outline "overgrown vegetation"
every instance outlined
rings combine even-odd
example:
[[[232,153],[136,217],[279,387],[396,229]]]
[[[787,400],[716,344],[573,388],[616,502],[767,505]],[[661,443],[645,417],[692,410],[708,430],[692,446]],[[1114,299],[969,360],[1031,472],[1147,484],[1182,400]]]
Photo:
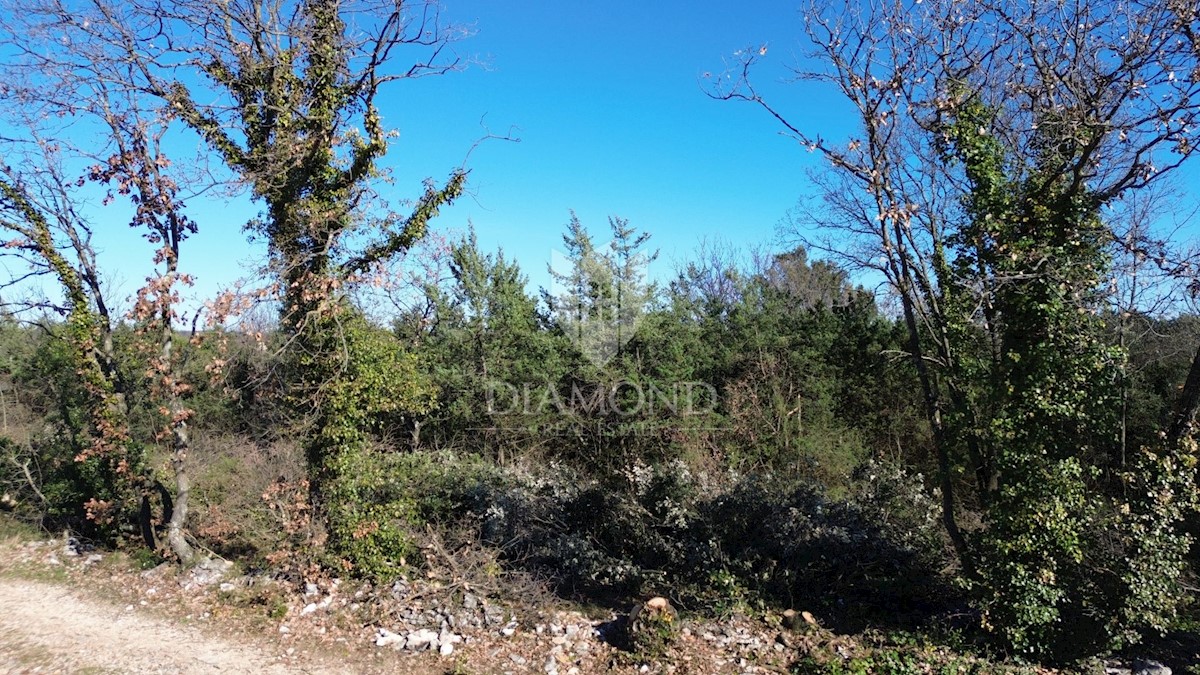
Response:
[[[439,210],[464,193],[465,169],[425,185],[404,215],[384,203],[387,138],[375,97],[391,81],[456,69],[443,50],[456,33],[402,4],[313,0],[283,12],[258,12],[255,5],[87,4],[29,3],[4,26],[16,96],[2,107],[6,124],[22,130],[20,165],[0,167],[0,222],[12,260],[51,280],[50,301],[10,302],[0,321],[0,506],[44,527],[188,561],[199,547],[299,581],[333,572],[387,584],[412,571],[443,536],[471,542],[482,564],[535,575],[566,597],[615,605],[655,594],[684,610],[723,614],[806,608],[837,632],[906,631],[970,616],[967,642],[1023,658],[1063,664],[1110,652],[1172,627],[1188,603],[1196,509],[1194,417],[1200,405],[1197,318],[1178,308],[1197,285],[1194,262],[1116,210],[1191,155],[1200,109],[1197,14],[1183,3],[1137,3],[1124,14],[1078,2],[1066,37],[1031,4],[1024,18],[995,3],[920,2],[808,11],[808,32],[826,69],[808,77],[837,87],[860,114],[861,137],[839,147],[794,127],[750,86],[754,49],[713,94],[762,105],[831,165],[815,182],[823,200],[796,235],[805,245],[756,257],[708,248],[657,282],[646,271],[657,256],[650,234],[615,216],[603,238],[570,213],[551,287],[535,295],[514,259],[481,249],[473,230],[434,253],[417,248]],[[269,244],[262,287],[213,299],[180,335],[181,242],[198,229],[159,140],[169,131],[193,134],[263,211],[247,230]],[[125,317],[109,310],[91,242],[91,223],[75,207],[89,187],[128,195],[157,270]],[[890,649],[796,665],[825,672],[918,672],[912,650]],[[103,140],[91,147],[33,108],[55,111],[83,95]],[[1151,304],[1121,290],[1150,257],[1161,276]],[[388,61],[400,46],[430,49],[406,71]],[[405,308],[381,320],[372,298],[403,295]],[[126,85],[128,96],[106,99],[88,74]],[[865,269],[888,282],[878,295],[853,283]],[[278,309],[277,319],[252,326],[247,316],[262,304]],[[656,635],[666,642],[677,628],[673,613]],[[415,282],[396,265],[430,268]],[[30,73],[58,73],[49,89]],[[45,39],[48,24],[74,39]],[[30,290],[21,274],[5,290]]]

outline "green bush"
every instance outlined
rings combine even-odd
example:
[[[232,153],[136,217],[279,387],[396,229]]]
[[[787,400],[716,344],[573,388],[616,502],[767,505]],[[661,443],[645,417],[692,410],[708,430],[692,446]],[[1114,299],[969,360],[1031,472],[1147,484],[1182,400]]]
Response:
[[[418,541],[424,538],[427,526],[440,527],[453,524],[466,515],[480,485],[497,482],[498,472],[479,458],[461,458],[445,453],[403,453],[372,449],[353,458],[341,467],[336,494],[351,496],[329,514],[328,532],[342,543],[333,553],[344,567],[363,577],[380,580],[395,579],[410,565],[421,565],[423,561],[418,554]]]
[[[946,563],[946,545],[940,533],[936,502],[928,496],[920,478],[877,462],[863,464],[844,499],[828,499],[819,487],[797,478],[729,477],[721,481],[693,473],[679,461],[660,465],[633,464],[606,481],[583,477],[564,465],[552,464],[540,471],[518,470],[478,481],[466,505],[475,513],[483,540],[501,546],[514,564],[530,565],[568,594],[613,600],[650,594],[670,595],[688,606],[721,610],[756,603],[783,606],[801,605],[830,617],[841,627],[854,628],[885,616],[888,622],[915,622],[953,598],[938,572]]]

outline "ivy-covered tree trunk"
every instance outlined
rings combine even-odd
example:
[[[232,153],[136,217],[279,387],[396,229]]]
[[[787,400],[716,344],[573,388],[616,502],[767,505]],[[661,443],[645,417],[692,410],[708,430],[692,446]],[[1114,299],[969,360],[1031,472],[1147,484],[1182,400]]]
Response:
[[[63,337],[70,354],[70,363],[84,393],[86,423],[77,430],[66,420],[75,454],[74,461],[81,465],[83,474],[90,477],[86,486],[87,502],[81,505],[89,522],[96,528],[95,535],[115,542],[123,537],[123,527],[136,522],[140,499],[145,487],[144,457],[130,438],[126,402],[115,364],[110,322],[99,288],[93,253],[68,213],[49,215],[34,202],[19,182],[10,175],[0,175],[0,229],[16,236],[6,246],[25,251],[49,271],[64,293],[66,318]],[[52,218],[65,230],[59,234],[70,242],[65,245],[56,240]],[[77,261],[70,260],[71,251],[77,256]]]
[[[191,282],[179,269],[180,244],[196,227],[184,214],[184,202],[194,186],[178,184],[179,170],[163,151],[161,141],[173,122],[165,102],[143,95],[136,86],[117,86],[130,75],[130,61],[105,54],[101,43],[72,33],[68,15],[85,28],[93,24],[84,7],[40,5],[20,8],[0,29],[0,41],[12,48],[15,58],[4,64],[3,80],[13,83],[0,113],[16,133],[3,141],[5,154],[22,168],[0,167],[9,180],[8,201],[27,240],[20,248],[35,254],[24,261],[31,272],[49,271],[59,283],[65,303],[56,309],[68,319],[65,340],[73,355],[74,369],[91,413],[91,428],[84,432],[90,446],[76,452],[82,460],[115,465],[114,475],[97,477],[109,489],[138,494],[128,498],[147,546],[158,547],[158,526],[169,519],[168,538],[177,556],[185,561],[193,555],[184,535],[187,506],[188,411],[182,400],[189,387],[180,380],[173,352],[179,286]],[[94,227],[89,221],[79,192],[86,185],[104,189],[103,206],[128,198],[128,224],[152,246],[147,252],[159,271],[138,291],[134,309],[126,317],[113,317],[102,290],[102,277],[91,241]],[[137,391],[136,383],[119,368],[114,333],[121,319],[133,319],[135,338],[150,337],[145,371],[151,394],[138,403],[160,412],[162,438],[170,437],[178,492],[175,501],[144,465],[145,438],[135,435],[137,408],[126,401],[126,392]],[[50,37],[44,28],[51,21],[73,36],[71,40]],[[161,500],[164,511],[160,520],[152,509],[152,503]],[[92,507],[113,500],[96,495]]]
[[[400,45],[428,45],[435,60],[449,39],[431,14],[408,13],[407,4],[344,3],[337,0],[302,0],[286,11],[226,5],[212,16],[190,17],[213,28],[213,41],[178,49],[205,53],[203,72],[226,97],[219,105],[200,104],[185,82],[151,77],[151,85],[265,203],[265,217],[251,228],[266,237],[281,296],[282,359],[287,402],[302,426],[313,498],[328,527],[331,551],[360,573],[384,577],[396,571],[405,551],[402,516],[376,504],[371,493],[384,479],[370,462],[372,428],[382,415],[400,410],[419,411],[429,404],[430,389],[392,335],[374,329],[346,297],[345,288],[412,246],[425,232],[430,219],[462,193],[466,173],[456,169],[441,187],[429,181],[407,217],[387,212],[381,217],[366,217],[364,207],[374,196],[372,186],[381,175],[378,162],[387,150],[387,137],[375,99],[383,85],[398,78],[445,72],[458,62],[421,61],[405,70],[387,62]],[[370,23],[347,27],[343,12],[370,17]],[[273,41],[262,40],[264,34],[280,36]]]
[[[985,285],[997,358],[986,357],[975,369],[983,375],[980,438],[996,470],[996,490],[984,508],[985,529],[972,541],[977,573],[974,582],[986,624],[1022,653],[1069,660],[1128,643],[1145,627],[1162,628],[1178,602],[1168,589],[1176,588],[1187,540],[1175,530],[1192,502],[1189,451],[1176,441],[1159,451],[1148,451],[1126,479],[1138,488],[1127,491],[1128,501],[1119,504],[1103,493],[1101,475],[1119,435],[1119,348],[1106,345],[1099,290],[1109,268],[1108,233],[1100,218],[1100,202],[1084,187],[1053,171],[1088,139],[1049,139],[1019,177],[993,132],[993,110],[965,93],[945,131],[955,157],[962,162],[971,189],[964,199],[968,220],[952,239],[957,254],[954,273],[946,276],[947,293]],[[970,321],[970,313],[962,312],[958,321]]]
[[[829,161],[830,173],[817,177],[822,200],[797,235],[845,261],[883,275],[900,298],[939,459],[945,523],[990,626],[1017,651],[1061,658],[1088,653],[1129,641],[1146,628],[1161,629],[1178,602],[1179,559],[1187,539],[1178,533],[1180,519],[1194,504],[1194,443],[1186,437],[1151,444],[1123,469],[1109,460],[1119,455],[1119,353],[1106,347],[1096,316],[1112,233],[1101,217],[1130,192],[1150,186],[1195,154],[1200,106],[1195,11],[1179,3],[1027,2],[1017,11],[1004,1],[911,0],[897,3],[815,3],[805,14],[805,29],[819,60],[798,66],[799,81],[825,83],[857,113],[861,128],[844,144],[806,133],[764,99],[747,75],[767,50],[743,49],[733,71],[714,79],[714,96],[752,102],[781,122],[788,133]],[[954,491],[983,516],[978,531],[958,531]],[[1115,490],[1112,477],[1123,473],[1124,485]]]

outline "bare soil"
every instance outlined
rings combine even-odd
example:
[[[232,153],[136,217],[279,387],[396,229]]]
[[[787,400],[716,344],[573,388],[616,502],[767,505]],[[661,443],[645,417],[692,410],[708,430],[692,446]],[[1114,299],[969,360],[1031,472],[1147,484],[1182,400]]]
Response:
[[[127,673],[332,673],[341,671],[291,658],[279,649],[217,637],[196,626],[189,626],[149,614],[132,605],[120,606],[53,584],[11,577],[0,580],[0,667],[10,673],[64,672]]]
[[[400,591],[326,578],[299,588],[261,575],[239,575],[235,569],[206,580],[203,569],[184,570],[166,563],[147,571],[123,553],[76,552],[64,540],[4,535],[0,526],[0,673],[374,673],[505,675],[629,675],[649,673],[668,675],[764,674],[812,671],[805,658],[842,662],[869,655],[871,650],[855,637],[837,635],[814,624],[796,631],[782,629],[779,617],[734,615],[721,619],[683,618],[679,634],[663,652],[630,654],[612,643],[612,626],[620,624],[617,613],[587,611],[531,596],[523,606],[480,595],[463,583],[413,579]],[[914,647],[902,656],[928,664],[922,672],[1053,672],[1045,669],[995,667],[935,646]],[[381,635],[403,636],[438,626],[438,616],[458,634],[451,653],[376,644]]]

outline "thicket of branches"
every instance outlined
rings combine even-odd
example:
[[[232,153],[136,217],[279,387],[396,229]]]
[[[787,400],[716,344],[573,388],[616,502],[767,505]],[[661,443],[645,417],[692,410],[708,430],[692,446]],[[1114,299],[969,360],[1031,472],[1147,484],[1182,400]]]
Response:
[[[536,570],[564,593],[611,599],[657,591],[695,608],[805,603],[845,629],[921,622],[971,603],[998,644],[1027,656],[1066,661],[1120,647],[1170,627],[1183,605],[1196,503],[1194,419],[1200,400],[1197,318],[1185,310],[1198,276],[1181,244],[1154,234],[1165,209],[1162,181],[1194,153],[1200,102],[1200,18],[1191,3],[942,2],[815,4],[804,13],[816,67],[796,70],[800,82],[836,89],[859,115],[859,134],[843,143],[821,139],[757,92],[752,76],[766,49],[743,50],[711,95],[755,103],[829,163],[795,232],[803,247],[754,255],[710,243],[658,285],[644,273],[657,254],[648,235],[617,216],[602,235],[570,214],[552,287],[535,296],[515,261],[480,248],[474,235],[431,236],[430,221],[464,192],[466,170],[396,193],[379,166],[390,139],[379,108],[383,91],[461,66],[454,44],[463,34],[430,2],[127,3],[12,0],[0,27],[4,64],[0,221],[9,271],[1,326],[4,508],[115,546],[143,546],[188,563],[202,547],[302,576],[322,569],[388,581],[419,561],[419,542],[432,526],[468,537],[514,568]],[[198,192],[241,191],[263,208],[247,231],[266,242],[270,260],[255,289],[225,294],[185,317],[180,297],[190,282],[186,240],[204,228],[186,214]],[[126,314],[115,311],[93,248],[89,202],[97,198],[144,235],[154,269]],[[200,158],[167,156],[173,133],[200,142]],[[865,269],[886,281],[878,295],[850,282]],[[277,318],[253,324],[259,306],[278,306]]]

